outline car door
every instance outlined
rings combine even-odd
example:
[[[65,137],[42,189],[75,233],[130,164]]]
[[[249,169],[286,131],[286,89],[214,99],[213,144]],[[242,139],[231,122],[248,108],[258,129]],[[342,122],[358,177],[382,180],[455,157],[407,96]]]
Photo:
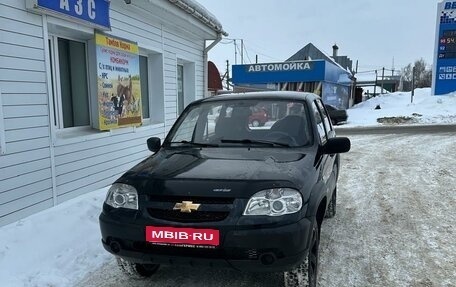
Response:
[[[328,132],[331,128],[327,115],[326,111],[321,109],[319,100],[318,99],[312,102],[312,110],[316,121],[319,138],[319,142],[321,146],[324,146],[328,140]],[[324,184],[326,188],[325,187],[327,194],[330,189],[329,182],[331,176],[332,170],[332,164],[334,160],[333,156],[326,154],[321,154],[320,152],[317,167],[320,173],[320,177]]]
[[[335,177],[331,177],[336,159],[336,154],[331,154],[329,155],[324,155],[325,159],[323,170],[323,176],[326,183],[330,191],[334,190],[335,184]],[[327,111],[324,106],[323,102],[318,98],[315,102],[319,111],[321,115],[323,126],[325,130],[326,139],[332,138],[336,136]]]

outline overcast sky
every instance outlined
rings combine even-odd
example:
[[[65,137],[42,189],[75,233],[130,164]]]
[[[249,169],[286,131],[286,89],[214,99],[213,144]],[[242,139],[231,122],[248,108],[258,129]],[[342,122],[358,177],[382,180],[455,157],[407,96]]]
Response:
[[[244,52],[244,63],[255,63],[255,55],[259,56],[259,62],[280,62],[285,60],[310,42],[326,53],[332,55],[332,47],[336,42],[339,47],[339,55],[345,55],[353,59],[353,69],[357,59],[359,63],[359,71],[387,68],[391,70],[393,63],[396,70],[422,57],[430,66],[433,61],[437,7],[438,0],[260,0],[232,0],[228,1],[210,0],[196,0],[220,21],[225,31],[229,33],[228,39],[243,39],[247,52]],[[224,40],[209,52],[209,59],[215,63],[222,74],[226,68],[226,59],[235,64],[234,42],[228,40]],[[240,64],[240,51],[236,63]],[[237,47],[240,50],[240,40]]]

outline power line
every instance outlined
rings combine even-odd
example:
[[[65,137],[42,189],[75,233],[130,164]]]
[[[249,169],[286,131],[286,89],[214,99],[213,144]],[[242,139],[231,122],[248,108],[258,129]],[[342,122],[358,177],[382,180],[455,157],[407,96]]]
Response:
[[[267,58],[277,61],[282,61],[282,60],[272,56],[266,54],[259,51],[259,50],[252,48],[252,46],[261,47],[257,45],[252,43],[253,42],[249,42],[249,49],[255,53],[255,54],[260,55]],[[224,38],[224,39],[229,41],[230,42],[225,42],[222,44],[230,44],[234,42],[234,43],[236,47],[235,51],[236,53],[241,51],[237,48],[237,45],[236,41],[244,41],[244,50],[246,51],[245,45],[245,41],[243,39],[237,38]],[[249,59],[250,63],[252,63],[251,60],[248,55],[247,56]]]
[[[248,59],[250,64],[252,64],[252,62],[250,58],[246,47],[244,43],[244,50],[245,48],[246,55]]]

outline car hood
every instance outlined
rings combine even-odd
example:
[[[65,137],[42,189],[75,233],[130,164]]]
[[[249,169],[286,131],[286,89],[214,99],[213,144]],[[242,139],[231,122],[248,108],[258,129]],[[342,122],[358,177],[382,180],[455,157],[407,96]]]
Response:
[[[274,151],[273,149],[237,148],[191,148],[176,150],[163,150],[143,161],[127,172],[119,181],[132,184],[136,186],[145,193],[162,193],[168,195],[175,195],[183,190],[187,193],[193,195],[203,195],[207,197],[207,193],[219,193],[229,196],[238,196],[251,186],[254,191],[264,188],[281,187],[291,187],[299,189],[303,186],[309,173],[304,167],[313,167],[313,159],[305,153],[289,150]]]

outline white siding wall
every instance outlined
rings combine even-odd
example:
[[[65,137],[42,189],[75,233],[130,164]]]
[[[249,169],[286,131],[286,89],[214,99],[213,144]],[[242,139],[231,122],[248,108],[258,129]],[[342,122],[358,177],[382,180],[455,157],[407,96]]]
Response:
[[[151,17],[139,16],[142,12],[132,7],[126,7],[122,1],[111,1],[111,14],[112,35],[138,42],[139,47],[163,54],[163,82],[164,90],[162,106],[164,117],[161,123],[139,128],[126,128],[79,137],[61,138],[58,132],[50,134],[49,111],[46,77],[47,73],[43,37],[42,16],[25,11],[25,1],[11,0],[0,0],[0,87],[2,95],[6,140],[6,154],[0,156],[0,226],[19,219],[32,213],[52,206],[54,193],[58,203],[108,185],[125,171],[149,155],[146,144],[146,139],[152,136],[163,137],[175,121],[177,112],[177,82],[176,68],[177,62],[183,60],[194,64],[196,80],[196,98],[203,98],[203,59],[204,39],[166,24]],[[55,179],[55,189],[53,192],[53,179]]]
[[[4,154],[0,156],[0,226],[52,206],[53,202],[50,151],[49,145],[50,141],[48,99],[46,85],[46,80],[42,18],[25,10],[25,1],[9,0],[2,0],[0,4],[0,85],[3,109],[6,149]]]

